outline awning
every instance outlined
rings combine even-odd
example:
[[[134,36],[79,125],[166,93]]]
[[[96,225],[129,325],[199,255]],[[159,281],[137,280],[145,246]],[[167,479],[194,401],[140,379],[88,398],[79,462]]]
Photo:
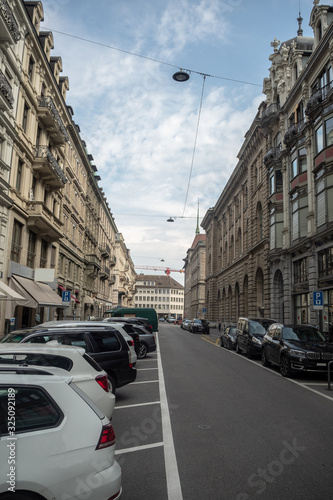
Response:
[[[94,303],[93,299],[89,296],[85,295],[87,296],[84,296],[83,301],[84,304],[94,304]]]
[[[13,287],[18,288],[22,290],[22,294],[30,304],[34,303],[37,305],[30,305],[24,304],[27,307],[66,307],[67,304],[64,304],[61,297],[47,284],[40,282],[36,282],[30,279],[25,278],[17,275],[12,275],[11,279],[13,283]]]
[[[0,300],[10,300],[21,301],[25,300],[25,298],[10,287],[4,283],[5,282],[0,281]]]

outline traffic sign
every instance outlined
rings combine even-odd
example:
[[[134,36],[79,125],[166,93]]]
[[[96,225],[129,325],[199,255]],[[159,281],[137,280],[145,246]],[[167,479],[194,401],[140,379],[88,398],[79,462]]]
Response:
[[[62,293],[62,301],[64,302],[68,302],[69,304],[71,296],[71,292],[69,291],[64,290]]]
[[[323,292],[321,291],[316,291],[314,292],[313,293],[313,309],[318,310],[322,310],[324,306],[323,297]]]

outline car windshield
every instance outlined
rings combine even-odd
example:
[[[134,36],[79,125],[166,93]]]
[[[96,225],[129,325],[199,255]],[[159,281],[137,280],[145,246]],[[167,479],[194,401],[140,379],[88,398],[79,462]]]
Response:
[[[266,331],[265,327],[260,323],[256,321],[249,321],[249,330],[251,334],[254,334],[265,335]]]
[[[194,324],[196,324],[201,325],[201,323],[202,325],[201,320],[196,320],[198,319],[194,320]]]
[[[282,333],[282,338],[286,340],[312,341],[319,342],[325,341],[325,337],[323,335],[320,331],[313,327],[298,325],[300,326],[288,327],[284,327]]]
[[[233,337],[237,336],[236,335],[236,327],[230,327],[228,331],[228,334]]]
[[[0,341],[2,343],[12,342],[13,343],[20,343],[22,339],[26,336],[22,332],[21,334],[19,333],[15,334],[9,333]]]

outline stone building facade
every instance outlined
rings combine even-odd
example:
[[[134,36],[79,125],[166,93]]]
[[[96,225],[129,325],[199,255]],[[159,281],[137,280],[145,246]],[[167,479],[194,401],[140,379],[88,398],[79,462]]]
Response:
[[[126,272],[127,288],[133,290],[135,283],[135,270],[129,251],[122,240],[122,258],[116,259],[119,233],[102,188],[97,184],[101,180],[91,154],[87,150],[85,141],[81,138],[79,125],[73,119],[74,111],[66,102],[69,85],[68,78],[62,75],[62,57],[52,55],[53,33],[40,30],[44,7],[40,1],[24,1],[0,0],[0,7],[0,209],[1,216],[0,239],[0,291],[4,299],[0,306],[0,331],[13,327],[26,327],[45,320],[68,318],[84,319],[88,317],[102,315],[105,310],[123,303],[123,295],[118,293],[118,286],[124,287],[116,276]],[[62,297],[64,291],[68,291],[69,303],[63,303]],[[126,305],[131,303],[132,297],[130,293],[126,297]]]
[[[321,5],[315,0],[309,23],[313,30],[314,37],[303,37],[302,17],[298,17],[298,35],[282,43],[275,39],[272,43],[273,53],[270,57],[271,65],[269,77],[265,78],[263,89],[266,99],[260,106],[238,156],[239,162],[215,206],[207,212],[202,224],[207,234],[207,277],[206,300],[210,318],[233,322],[241,315],[272,317],[280,322],[311,323],[317,325],[325,332],[329,333],[333,322],[333,104],[333,6]]]
[[[191,247],[188,249],[186,257],[184,260],[185,283],[184,292],[184,317],[189,319],[196,318],[205,318],[206,314],[205,309],[206,305],[205,304],[206,252],[206,234],[200,234],[198,230]]]
[[[139,274],[136,278],[136,284],[135,307],[151,307],[155,309],[159,318],[166,318],[169,316],[173,316],[177,319],[183,317],[184,311],[184,287],[170,276],[168,275],[149,275]]]

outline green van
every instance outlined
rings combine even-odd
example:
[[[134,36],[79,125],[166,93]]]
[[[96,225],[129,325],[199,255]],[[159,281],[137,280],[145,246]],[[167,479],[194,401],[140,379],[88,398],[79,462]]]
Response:
[[[112,310],[106,311],[102,317],[134,317],[147,318],[152,326],[153,332],[158,332],[158,319],[156,311],[154,308],[142,308],[124,307],[120,307]]]

